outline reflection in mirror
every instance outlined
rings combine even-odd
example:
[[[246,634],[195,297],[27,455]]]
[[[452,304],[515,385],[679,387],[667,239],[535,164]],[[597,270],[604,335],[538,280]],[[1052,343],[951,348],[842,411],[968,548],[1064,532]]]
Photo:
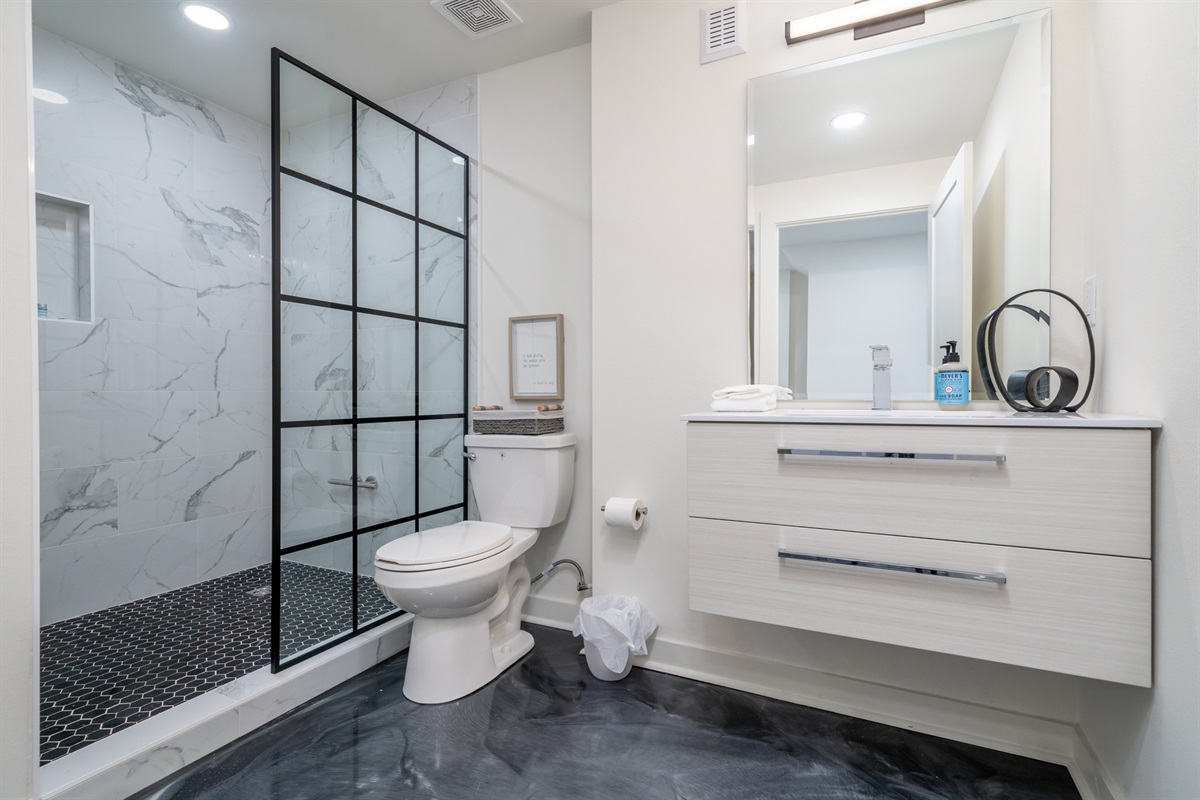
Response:
[[[1014,292],[1049,284],[1049,12],[1043,11],[922,39],[751,80],[748,87],[751,256],[752,381],[788,385],[799,400],[866,400],[871,395],[870,344],[889,344],[894,359],[893,396],[899,400],[932,400],[932,371],[941,343],[956,339],[968,365],[973,357],[974,332],[983,316]],[[1011,325],[1004,335],[1006,359],[1028,365],[1048,363],[1049,327]],[[866,118],[852,128],[830,123],[848,112],[862,112]]]

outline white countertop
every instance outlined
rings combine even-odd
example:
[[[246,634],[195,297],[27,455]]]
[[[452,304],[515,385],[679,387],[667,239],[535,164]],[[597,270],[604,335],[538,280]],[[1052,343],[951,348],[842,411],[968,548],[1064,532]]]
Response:
[[[1159,429],[1162,425],[1161,420],[1101,413],[1041,413],[967,409],[962,411],[918,410],[822,409],[798,407],[787,408],[781,407],[769,412],[701,412],[681,415],[681,420],[688,422],[787,423],[800,424],[861,424],[983,426],[1018,427]]]

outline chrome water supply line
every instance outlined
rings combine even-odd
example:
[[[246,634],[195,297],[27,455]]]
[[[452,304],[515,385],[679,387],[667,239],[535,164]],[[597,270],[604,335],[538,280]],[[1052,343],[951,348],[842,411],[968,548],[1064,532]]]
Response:
[[[548,566],[532,578],[530,582],[531,586],[543,578],[553,574],[562,564],[568,564],[576,570],[579,576],[577,587],[577,591],[581,592],[591,590],[591,584],[587,583],[583,569],[577,562],[571,559],[561,559]]]

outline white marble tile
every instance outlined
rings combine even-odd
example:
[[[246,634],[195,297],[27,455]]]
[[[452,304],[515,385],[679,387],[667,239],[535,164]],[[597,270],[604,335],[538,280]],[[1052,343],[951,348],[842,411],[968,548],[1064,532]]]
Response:
[[[285,61],[280,63],[280,160],[282,165],[323,181],[346,189],[350,189],[353,154],[351,147],[353,118],[351,97],[307,72]]]
[[[416,126],[428,131],[431,126],[453,119],[477,115],[477,76],[468,76],[455,81],[395,99],[382,104],[388,110]]]
[[[33,86],[54,91],[66,97],[70,104],[107,103],[113,102],[115,82],[114,76],[115,62],[107,58],[38,27],[33,27],[32,32]]]
[[[465,473],[463,454],[463,424],[461,419],[427,420],[419,422],[420,459],[419,464],[419,510],[423,512],[463,502]]]
[[[421,530],[427,530],[452,524],[462,521],[466,518],[464,510],[460,508],[427,516],[420,519],[420,526]]]
[[[246,450],[270,451],[272,438],[270,393],[266,391],[223,391],[219,392],[199,392],[195,393],[196,411],[197,454],[203,455],[239,452]]]
[[[256,216],[249,210],[226,206],[210,205],[185,194],[170,191],[164,188],[160,190],[161,199],[173,221],[166,227],[166,233],[184,242],[187,257],[194,261],[230,266],[239,264],[251,269],[261,269],[266,260],[264,243],[269,237],[269,226],[263,218]]]
[[[197,324],[195,270],[190,262],[161,257],[147,250],[98,244],[95,249],[96,265],[96,313],[98,318],[193,325]]]
[[[159,119],[188,132],[215,138],[223,142],[227,141],[226,134],[208,102],[192,94],[118,62],[114,72],[117,96],[123,99],[129,107],[149,118]]]
[[[333,568],[333,548],[331,544],[323,544],[283,556],[281,560],[318,567]]]
[[[357,214],[357,273],[359,306],[407,314],[415,313],[415,222],[360,202]]]
[[[405,212],[415,213],[415,166],[416,134],[410,129],[367,106],[361,106],[358,113],[357,129],[356,187],[359,194]]]
[[[194,143],[195,150],[194,169],[194,198],[213,207],[231,206],[260,217],[267,217],[270,213],[270,165],[262,161],[257,153],[209,137],[196,137]]]
[[[41,549],[41,604],[43,625],[161,593],[194,582],[196,559],[194,522],[94,539]]]
[[[479,157],[479,119],[477,115],[472,115],[448,120],[430,125],[427,129],[430,134],[467,155],[471,160]]]
[[[35,105],[35,148],[38,158],[47,157],[62,159],[155,186],[189,193],[194,185],[192,133],[164,121],[116,103],[54,104],[40,102]]]
[[[420,396],[420,413],[424,415],[461,413],[463,408],[465,343],[463,329],[424,323],[420,327],[420,365],[419,374]]]
[[[410,415],[415,413],[415,324],[409,321],[363,314],[359,314],[358,349],[358,408],[360,417]]]
[[[129,391],[149,390],[160,391],[184,389],[191,390],[216,390],[228,385],[228,367],[224,376],[218,368],[228,364],[233,355],[229,350],[231,332],[195,326],[149,323],[123,320],[117,322],[117,356],[121,390]]]
[[[202,581],[219,577],[266,563],[271,560],[271,510],[268,506],[247,511],[199,519],[196,524],[197,549],[197,580]]]
[[[350,531],[353,517],[349,510],[319,509],[285,505],[281,508],[281,541],[283,547],[298,545],[330,536]],[[316,562],[316,566],[328,566],[328,557]]]
[[[358,567],[360,574],[369,575],[373,573],[374,557],[379,548],[392,541],[415,532],[417,526],[411,521],[359,535],[358,558]]]
[[[333,419],[349,417],[352,381],[351,314],[345,311],[285,302],[282,310],[280,360],[279,364],[283,420]]]
[[[41,391],[94,391],[117,388],[115,336],[113,323],[105,319],[93,324],[38,320],[39,344],[39,387]]]
[[[416,456],[415,427],[413,423],[382,423],[378,424],[363,424],[358,427],[358,475],[377,477],[378,488],[373,490],[359,490],[358,506],[360,528],[412,515],[416,510]]]
[[[213,327],[239,330],[270,331],[272,299],[270,278],[261,270],[248,270],[240,265],[232,267],[208,264],[195,264],[194,269],[194,278],[196,286],[196,309],[199,323]]]
[[[418,190],[419,216],[422,220],[431,222],[453,231],[464,232],[466,228],[465,218],[465,177],[466,166],[463,158],[429,139],[421,138],[418,145],[419,173],[419,186]]]
[[[265,391],[270,389],[271,372],[269,359],[264,364],[262,339],[270,339],[270,334],[262,331],[252,330],[220,330],[224,337],[225,346],[218,359],[217,380],[217,388],[223,390],[248,391]]]
[[[471,407],[482,403],[479,396],[479,298],[479,238],[478,193],[479,173],[477,164],[473,161],[469,174],[469,192],[468,201],[469,219],[467,283],[466,288],[468,298],[467,341],[468,376],[467,393],[467,406]]]
[[[280,234],[281,260],[281,292],[285,294],[347,304],[351,301],[352,240],[351,219],[351,200],[341,195],[286,175],[281,177],[281,211]]]
[[[134,531],[258,508],[266,502],[267,492],[262,483],[261,452],[248,450],[243,452],[119,464],[119,526],[122,531]]]
[[[97,465],[117,462],[190,456],[197,450],[195,396],[189,392],[40,392],[41,467],[47,469]]]
[[[466,267],[466,243],[463,239],[423,225],[419,229],[420,241],[418,259],[420,290],[420,312],[422,317],[461,323],[464,319],[463,297]]]
[[[40,538],[42,547],[51,547],[85,539],[94,539],[114,535],[118,532],[117,523],[118,496],[117,471],[113,465],[94,466],[44,471],[40,472]]]

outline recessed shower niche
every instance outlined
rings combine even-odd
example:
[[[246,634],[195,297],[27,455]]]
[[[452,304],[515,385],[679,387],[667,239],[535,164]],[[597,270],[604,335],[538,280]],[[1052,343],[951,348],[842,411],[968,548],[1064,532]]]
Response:
[[[93,322],[92,284],[93,272],[92,204],[48,193],[38,192],[36,196],[36,242],[38,286],[37,298],[39,318],[88,322]]]

